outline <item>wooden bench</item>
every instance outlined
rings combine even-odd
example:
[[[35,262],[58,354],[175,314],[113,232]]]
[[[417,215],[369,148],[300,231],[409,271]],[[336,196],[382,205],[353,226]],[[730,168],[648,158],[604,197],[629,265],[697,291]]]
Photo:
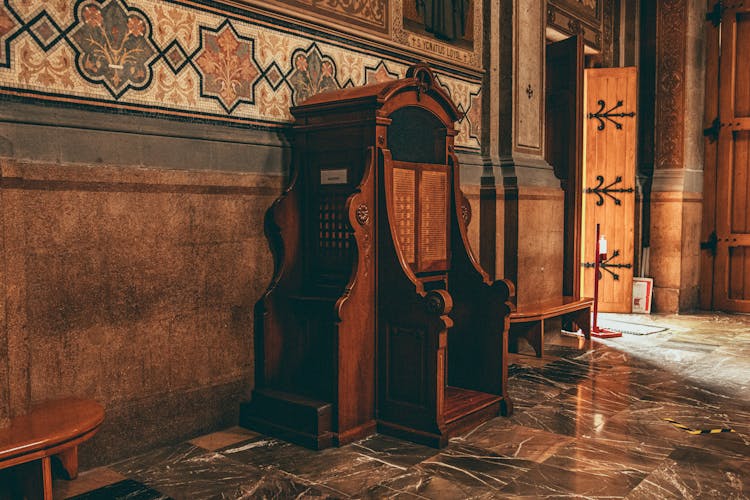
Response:
[[[9,427],[0,428],[0,470],[13,467],[7,488],[13,488],[11,499],[15,495],[30,498],[52,499],[52,468],[51,457],[57,457],[68,479],[74,479],[78,473],[78,445],[90,438],[96,433],[104,418],[104,407],[93,400],[75,399],[61,399],[47,402],[32,408],[28,414],[11,419]],[[0,488],[4,484],[0,480]]]
[[[590,313],[593,306],[593,298],[578,298],[563,296],[557,299],[525,306],[514,311],[510,315],[509,352],[518,353],[518,338],[525,338],[535,351],[537,357],[542,357],[543,353],[544,331],[544,319],[556,317],[562,317],[564,326],[570,322],[575,323],[583,332],[586,338],[590,339],[590,324],[591,320]]]

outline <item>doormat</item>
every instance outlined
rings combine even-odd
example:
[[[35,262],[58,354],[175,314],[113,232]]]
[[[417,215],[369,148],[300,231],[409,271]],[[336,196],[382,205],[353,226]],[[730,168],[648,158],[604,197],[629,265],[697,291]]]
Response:
[[[624,334],[639,335],[647,335],[665,331],[670,328],[654,325],[646,325],[619,321],[607,319],[598,319],[598,325],[599,327],[620,332]]]

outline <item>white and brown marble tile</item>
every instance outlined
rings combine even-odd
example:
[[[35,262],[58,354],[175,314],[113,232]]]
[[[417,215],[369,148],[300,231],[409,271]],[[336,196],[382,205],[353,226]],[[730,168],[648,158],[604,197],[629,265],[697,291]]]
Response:
[[[750,459],[727,458],[719,454],[691,448],[678,448],[653,472],[644,479],[626,498],[633,499],[736,499],[747,498],[750,490]]]
[[[540,463],[555,454],[558,449],[573,441],[574,438],[514,424],[508,419],[500,417],[492,420],[464,435],[450,440],[456,444],[466,444],[491,451],[501,455]]]

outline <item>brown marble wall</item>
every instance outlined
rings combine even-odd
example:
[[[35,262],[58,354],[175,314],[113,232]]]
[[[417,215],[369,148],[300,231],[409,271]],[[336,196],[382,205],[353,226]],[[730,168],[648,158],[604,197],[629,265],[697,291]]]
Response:
[[[147,119],[135,120],[141,134],[73,129],[76,113],[67,113],[68,127],[6,123],[14,112],[0,111],[0,133],[13,156],[0,159],[2,181],[0,219],[4,228],[0,282],[5,309],[0,334],[0,416],[16,415],[44,399],[74,396],[94,398],[106,406],[105,424],[97,436],[81,450],[83,466],[108,462],[122,456],[236,423],[239,404],[253,387],[253,306],[271,279],[273,263],[263,231],[263,215],[282,188],[281,157],[271,145],[243,144],[249,132],[160,122],[161,136]],[[255,170],[254,163],[276,158],[271,172],[223,172],[216,169]],[[129,120],[120,118],[120,129],[129,127]],[[36,107],[38,121],[45,113]],[[38,148],[29,147],[34,137]]]
[[[654,279],[653,312],[675,312],[694,308],[698,300],[698,286],[700,266],[700,231],[702,204],[702,194],[679,192],[653,192],[651,198],[651,250],[650,269]]]
[[[9,375],[7,363],[0,363],[0,429],[9,426],[10,405],[9,394]],[[0,360],[7,360],[8,354],[7,331],[5,327],[5,312],[4,301],[0,301],[0,327]]]
[[[516,272],[515,276],[510,276],[513,272],[513,255],[506,254],[506,276],[516,283],[516,303],[519,308],[532,303],[546,301],[562,295],[563,236],[564,192],[556,188],[521,187],[516,190],[506,189],[506,207],[511,207],[516,204],[513,198],[517,198],[517,212],[516,216],[518,227],[516,244],[517,246],[515,266]],[[515,216],[506,210],[506,220]],[[508,239],[506,235],[506,252],[513,251],[507,246]]]
[[[496,208],[495,239],[496,243],[495,258],[495,269],[498,270],[498,278],[504,277],[503,271],[506,254],[505,242],[506,234],[505,212],[506,208],[505,203],[505,191],[503,187],[496,187]]]
[[[463,184],[461,188],[463,192],[470,204],[472,215],[471,220],[467,228],[467,234],[472,250],[477,258],[479,258],[480,242],[480,226],[479,221],[481,216],[480,197],[480,186]]]
[[[480,260],[482,244],[481,240],[488,237],[481,232],[492,229],[481,226],[482,214],[481,186],[474,184],[462,184],[461,188],[469,201],[472,208],[472,219],[468,229],[468,236],[474,254],[482,264],[483,268],[489,272],[491,267]],[[498,271],[497,274],[498,279],[503,277],[504,256],[504,245],[503,243],[505,235],[504,212],[504,190],[501,186],[495,189],[495,199],[492,205],[495,211],[495,223],[494,225],[496,246],[494,258],[494,269]]]
[[[683,222],[684,228],[681,242],[682,246],[681,259],[681,277],[679,307],[679,311],[695,310],[699,302],[700,254],[700,243],[703,202],[702,193],[685,193],[683,205]]]

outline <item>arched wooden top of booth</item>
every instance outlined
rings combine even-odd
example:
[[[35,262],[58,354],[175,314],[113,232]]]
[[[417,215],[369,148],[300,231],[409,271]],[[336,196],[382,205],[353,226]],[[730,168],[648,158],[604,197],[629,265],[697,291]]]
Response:
[[[363,107],[381,109],[380,116],[387,116],[394,110],[404,106],[398,96],[407,93],[417,93],[417,102],[421,101],[423,96],[438,103],[444,114],[439,118],[451,130],[454,123],[462,118],[463,114],[459,111],[447,93],[440,85],[431,69],[423,62],[410,67],[407,71],[406,78],[356,87],[343,88],[318,94],[289,110],[298,119],[312,113],[318,113],[327,108],[334,109]],[[410,95],[408,99],[413,100]]]

